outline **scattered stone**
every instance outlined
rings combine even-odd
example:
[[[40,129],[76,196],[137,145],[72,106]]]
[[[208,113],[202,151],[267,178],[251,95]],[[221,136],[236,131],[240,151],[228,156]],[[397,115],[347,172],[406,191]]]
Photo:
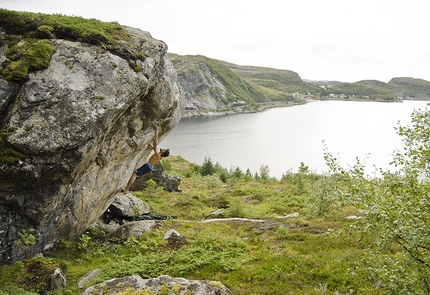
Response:
[[[346,219],[353,220],[359,219],[362,217],[358,216],[347,216]]]
[[[144,202],[140,199],[134,196],[130,193],[119,193],[115,198],[111,205],[110,205],[108,209],[113,215],[121,217],[136,217],[142,215],[151,213],[151,208]]]
[[[108,223],[104,222],[100,217],[92,226],[94,226],[94,227],[102,230],[107,233],[110,233],[116,230],[120,225],[118,224],[114,221],[108,221]]]
[[[62,270],[60,268],[56,268],[50,277],[46,285],[46,286],[45,290],[47,294],[49,291],[53,291],[57,289],[61,289],[66,287],[66,277]]]
[[[200,221],[200,223],[220,222],[233,221],[241,221],[258,222],[265,222],[265,220],[257,219],[239,218],[218,218],[216,219],[205,219]]]
[[[173,249],[177,250],[181,248],[183,246],[187,244],[188,244],[186,237],[185,237],[180,234],[175,230],[173,229],[171,229],[165,233],[163,240],[167,240],[169,246]]]
[[[179,187],[179,186],[181,183],[179,176],[175,175],[172,176],[167,178],[164,183],[164,189],[169,192],[182,192],[182,191]]]
[[[44,257],[43,253],[36,253],[38,254],[34,255],[34,258],[37,258],[35,259],[39,258],[43,258]]]
[[[78,287],[81,289],[85,288],[86,285],[91,281],[95,279],[100,276],[101,270],[102,269],[96,269],[89,272],[83,277],[78,281]]]
[[[300,216],[300,214],[296,212],[297,213],[292,213],[284,216],[280,216],[276,218],[296,218]]]
[[[142,215],[137,217],[138,220],[164,220],[173,219],[177,219],[177,216],[173,216],[157,215]]]
[[[127,223],[121,226],[107,236],[108,239],[115,238],[121,240],[125,240],[131,236],[139,237],[148,232],[161,227],[164,223],[163,221],[153,220],[145,220],[141,221],[136,221]]]
[[[183,278],[174,278],[164,275],[156,278],[144,279],[138,276],[129,276],[121,278],[115,278],[93,286],[85,290],[82,295],[105,294],[117,294],[123,292],[136,292],[148,290],[148,294],[173,294],[204,295],[230,295],[232,294],[230,290],[220,282],[207,280],[187,280]]]
[[[211,213],[210,212],[210,217],[212,217],[219,218],[224,216],[225,210],[223,209],[219,209],[215,211]]]

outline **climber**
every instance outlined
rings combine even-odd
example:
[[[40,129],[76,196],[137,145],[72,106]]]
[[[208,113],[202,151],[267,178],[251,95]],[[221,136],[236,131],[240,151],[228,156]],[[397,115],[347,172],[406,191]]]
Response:
[[[161,149],[157,152],[158,136],[158,128],[155,128],[155,136],[153,142],[148,144],[153,148],[154,153],[145,164],[135,171],[131,176],[129,180],[126,188],[121,191],[124,193],[128,193],[130,188],[137,178],[152,171],[154,165],[161,161],[163,157],[168,157],[170,153],[169,149]]]

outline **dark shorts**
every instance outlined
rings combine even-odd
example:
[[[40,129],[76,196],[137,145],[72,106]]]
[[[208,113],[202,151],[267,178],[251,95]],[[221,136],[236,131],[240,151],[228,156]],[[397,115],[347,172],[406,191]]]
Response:
[[[153,167],[147,163],[145,164],[135,171],[135,174],[136,172],[137,176],[140,176],[146,174],[152,171]]]

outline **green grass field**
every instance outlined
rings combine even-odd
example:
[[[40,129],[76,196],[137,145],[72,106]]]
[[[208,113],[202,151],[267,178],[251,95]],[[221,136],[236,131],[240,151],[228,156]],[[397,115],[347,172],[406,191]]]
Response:
[[[355,221],[346,217],[358,214],[354,208],[346,207],[336,210],[312,211],[309,200],[314,196],[317,184],[324,176],[307,173],[290,173],[279,180],[241,174],[239,170],[229,171],[214,164],[214,174],[203,176],[199,173],[201,167],[174,156],[163,161],[167,174],[181,176],[181,193],[168,193],[159,188],[133,193],[151,206],[154,215],[172,215],[179,218],[166,220],[162,227],[139,238],[132,237],[124,241],[108,240],[100,230],[91,228],[78,239],[62,241],[53,251],[44,254],[44,258],[33,258],[0,268],[0,290],[7,290],[8,286],[15,286],[32,293],[43,290],[46,273],[59,266],[66,271],[68,287],[57,294],[81,294],[82,290],[77,287],[78,280],[92,270],[98,268],[102,270],[101,275],[87,286],[110,279],[130,275],[139,275],[145,279],[165,275],[190,279],[208,279],[222,282],[235,294],[391,294],[370,270],[366,256],[371,243],[366,243],[366,238],[347,229]],[[177,250],[172,250],[162,236],[171,228],[187,238],[188,244]],[[225,218],[241,218],[240,220],[201,222],[217,209],[223,209]],[[393,249],[392,253],[381,253],[381,257],[396,255],[397,251]],[[292,213],[298,213],[299,217],[285,217]],[[219,174],[224,174],[225,183],[220,180]]]

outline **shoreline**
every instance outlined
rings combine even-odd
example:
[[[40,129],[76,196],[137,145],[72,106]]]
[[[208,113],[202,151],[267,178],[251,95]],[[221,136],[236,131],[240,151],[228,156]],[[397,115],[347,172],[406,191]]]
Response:
[[[182,114],[181,118],[195,117],[208,116],[220,116],[227,115],[244,114],[262,112],[269,109],[273,108],[284,107],[289,107],[301,105],[306,104],[309,100],[302,100],[295,102],[274,102],[258,103],[258,108],[252,109],[248,109],[245,107],[237,107],[229,109],[223,110],[184,110],[183,114]]]
[[[249,106],[218,110],[184,110],[181,118],[195,117],[210,116],[219,116],[240,114],[244,114],[262,112],[269,109],[281,107],[290,107],[302,105],[309,103],[307,102],[323,101],[327,101],[366,102],[372,102],[395,103],[402,103],[406,100],[395,100],[391,101],[387,100],[357,99],[311,99],[307,98],[299,101],[292,101],[255,103],[259,106],[257,108],[249,109]],[[410,99],[406,99],[407,102]]]

